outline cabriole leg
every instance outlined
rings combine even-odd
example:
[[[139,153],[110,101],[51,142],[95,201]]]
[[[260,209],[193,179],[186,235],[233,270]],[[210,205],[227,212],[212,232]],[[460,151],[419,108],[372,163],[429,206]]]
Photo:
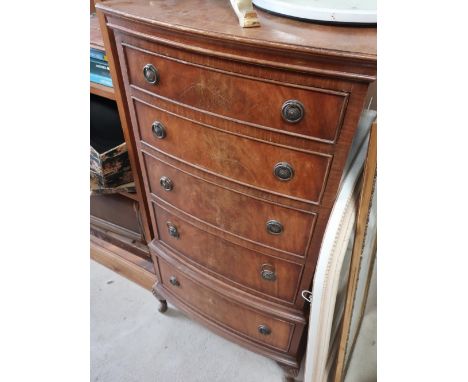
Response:
[[[160,296],[156,290],[156,286],[155,284],[152,288],[152,292],[154,296],[160,303],[159,312],[163,313],[167,311],[167,302],[161,295]]]
[[[284,381],[287,382],[294,382],[299,373],[299,368],[277,362],[278,364],[283,370],[285,374],[284,377]]]

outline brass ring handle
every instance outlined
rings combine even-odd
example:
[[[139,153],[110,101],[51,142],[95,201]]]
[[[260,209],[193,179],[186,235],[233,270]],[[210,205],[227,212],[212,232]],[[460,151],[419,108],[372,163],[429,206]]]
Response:
[[[282,233],[283,231],[283,226],[279,221],[273,220],[269,220],[266,224],[266,226],[268,233],[275,235],[278,235]]]
[[[179,238],[179,233],[177,227],[173,224],[170,222],[166,222],[167,226],[169,235],[177,239]]]
[[[263,335],[270,335],[271,333],[271,329],[266,325],[260,325],[258,328],[259,333],[261,333]]]
[[[269,264],[263,264],[260,273],[262,278],[267,281],[276,281],[276,274],[273,265]]]
[[[160,186],[166,191],[171,191],[173,188],[173,184],[172,180],[169,177],[163,176],[160,179]]]
[[[174,286],[180,286],[180,284],[176,277],[175,276],[171,276],[169,280],[170,283]]]
[[[297,123],[301,121],[304,115],[305,111],[303,104],[299,101],[295,100],[287,100],[282,106],[281,112],[284,120],[289,123]]]
[[[289,163],[285,162],[280,162],[276,164],[275,165],[273,171],[274,174],[276,178],[282,181],[287,181],[291,180],[294,176],[294,170],[292,166]]]
[[[143,74],[146,81],[147,82],[154,85],[158,84],[160,77],[159,78],[159,73],[155,67],[151,64],[146,64],[143,69]]]
[[[164,126],[161,122],[157,121],[154,121],[152,125],[152,130],[155,137],[159,139],[162,139],[166,137],[166,130]]]

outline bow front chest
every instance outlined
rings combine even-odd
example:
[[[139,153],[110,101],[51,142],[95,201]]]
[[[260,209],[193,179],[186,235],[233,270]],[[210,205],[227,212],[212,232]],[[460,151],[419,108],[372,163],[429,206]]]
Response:
[[[145,199],[154,236],[149,245],[157,277],[154,292],[165,308],[166,299],[219,334],[252,350],[274,359],[286,368],[297,369],[303,352],[307,313],[300,291],[310,289],[324,231],[338,191],[343,170],[370,84],[376,79],[376,28],[357,28],[314,24],[280,17],[258,10],[261,27],[242,30],[228,2],[211,0],[129,1],[110,0],[96,5],[106,26],[111,64],[115,71],[114,81],[124,100],[123,112],[130,128],[132,149],[136,154]]]

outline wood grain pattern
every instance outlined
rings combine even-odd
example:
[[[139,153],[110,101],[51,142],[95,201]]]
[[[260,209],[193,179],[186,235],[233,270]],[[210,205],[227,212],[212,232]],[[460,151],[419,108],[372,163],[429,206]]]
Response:
[[[155,273],[147,270],[147,266],[148,262],[152,266],[149,260],[145,260],[106,241],[93,236],[91,236],[91,249],[90,254],[92,259],[118,273],[146,289],[150,291],[153,285],[156,281]]]
[[[147,261],[151,258],[149,251],[148,246],[137,239],[133,235],[129,235],[128,232],[123,231],[111,223],[91,217],[90,232],[92,236],[100,239],[114,246],[124,250],[131,254],[140,258],[145,259],[145,262],[138,263],[136,264],[154,273],[154,267],[152,263]]]
[[[236,17],[229,6],[223,2],[208,0],[175,0],[168,3],[163,0],[155,0],[153,6],[149,6],[145,0],[136,0],[125,2],[114,0],[109,0],[95,8],[105,9],[109,13],[137,20],[142,20],[151,25],[164,27],[173,30],[210,37],[229,42],[233,40],[264,47],[294,50],[298,52],[314,52],[327,57],[339,57],[372,62],[376,62],[376,27],[359,28],[344,26],[334,26],[303,22],[273,15],[256,8],[257,12],[262,23],[262,28],[240,29]],[[200,16],[210,14],[210,18]]]
[[[263,128],[256,125],[242,122],[233,118],[229,118],[205,112],[168,100],[162,98],[152,93],[134,86],[129,86],[129,92],[133,103],[140,102],[150,106],[162,112],[166,112],[177,116],[188,121],[211,127],[221,131],[243,137],[270,143],[279,146],[302,152],[320,155],[331,156],[335,151],[334,145],[314,139],[304,139],[303,137],[288,132]]]
[[[341,174],[353,135],[359,119],[360,112],[364,104],[364,97],[367,92],[367,85],[339,81],[333,82],[329,80],[325,81],[319,77],[307,76],[298,72],[282,71],[255,67],[216,59],[211,57],[212,51],[210,51],[210,57],[203,57],[198,54],[191,54],[189,58],[205,65],[212,65],[233,66],[232,71],[253,74],[266,78],[272,77],[277,81],[285,81],[289,83],[303,84],[314,87],[326,87],[323,92],[338,91],[353,91],[346,96],[347,113],[341,116],[341,128],[336,139],[337,146],[332,150],[327,149],[322,145],[309,146],[299,140],[294,143],[299,147],[313,147],[320,151],[326,151],[335,155],[330,172],[332,179],[328,184],[328,189],[325,193],[321,204],[327,208],[331,208],[336,195],[337,187],[341,178]],[[122,57],[122,65],[126,63],[125,54],[122,45],[125,41],[129,41],[146,49],[160,49],[168,55],[179,57],[173,47],[166,46],[162,48],[158,45],[149,43],[145,41],[136,42],[134,38],[130,36],[118,34],[117,39],[119,52]],[[159,98],[157,102],[153,100],[148,102],[152,104],[168,103],[167,99]],[[129,82],[128,69],[125,65],[123,73],[125,80]],[[264,134],[266,139],[272,139],[272,130],[268,130],[268,134]],[[128,93],[133,93],[134,86],[129,86]],[[133,116],[133,123],[137,125],[136,116]],[[255,125],[258,131],[263,126]],[[176,106],[180,109],[183,105],[179,104]],[[204,118],[202,113],[197,118]],[[240,121],[232,120],[237,123]]]
[[[333,142],[336,137],[346,99],[344,95],[292,84],[273,83],[269,80],[225,71],[187,62],[185,57],[175,59],[147,51],[141,51],[124,43],[124,52],[129,70],[129,80],[130,84],[154,93],[161,97],[202,110],[280,131],[293,133],[307,138],[311,137],[325,141]],[[297,123],[289,123],[283,120],[281,113],[282,105],[289,100],[297,100],[304,104],[305,113],[303,119]],[[142,74],[143,68],[147,64],[151,64],[159,71],[160,81],[154,85],[146,82]]]
[[[96,218],[119,227],[128,232],[127,236],[131,237],[136,240],[142,241],[143,240],[139,218],[139,211],[138,204],[133,200],[118,194],[92,194],[90,197],[90,216]]]
[[[281,47],[274,44],[259,45],[255,40],[243,41],[235,39],[220,40],[219,35],[218,38],[204,34],[189,33],[175,29],[170,29],[155,24],[149,25],[142,22],[135,29],[133,22],[124,17],[115,15],[108,15],[108,26],[116,32],[131,36],[136,36],[142,41],[150,41],[165,45],[166,47],[175,46],[181,51],[193,52],[231,60],[233,64],[246,63],[255,66],[278,68],[294,71],[346,81],[370,83],[376,79],[375,72],[376,64],[375,57],[360,59],[350,59],[339,55],[331,56],[321,55],[314,49],[301,50],[293,44]],[[345,64],[348,70],[342,69]],[[325,77],[322,81],[327,82]]]
[[[141,202],[141,190],[135,194],[135,185],[132,181],[116,188],[99,188],[99,194],[93,193],[91,197],[91,233],[92,257],[109,267],[124,275],[148,289],[154,279],[154,267],[146,244],[148,224],[141,214],[145,207]],[[90,35],[90,48],[102,51],[111,50],[108,44],[108,39],[105,45],[99,22],[99,18],[95,13],[94,0],[91,0]],[[109,100],[116,101],[116,95],[113,88],[90,82],[90,93],[103,97]],[[103,113],[104,126],[114,125],[116,120]],[[131,174],[129,167],[127,150],[125,147],[125,166],[130,174],[130,178],[124,181],[131,180]],[[91,142],[95,132],[91,125]],[[114,78],[119,75],[112,72],[115,68],[110,69]],[[121,195],[111,195],[107,192],[116,192]],[[107,29],[104,25],[104,31],[107,37]],[[104,172],[109,173],[108,169],[103,168]],[[132,189],[133,193],[123,191]],[[107,130],[107,127],[102,127],[102,130]],[[94,122],[101,124],[101,120]],[[104,136],[98,138],[106,140]],[[127,140],[127,145],[131,144]],[[115,168],[115,163],[111,164]],[[148,276],[148,272],[153,274]],[[91,107],[96,104],[92,103]]]
[[[137,116],[139,133],[142,140],[151,145],[156,149],[184,161],[198,166],[243,184],[256,187],[262,190],[270,191],[305,201],[319,202],[324,189],[329,166],[332,158],[326,155],[308,154],[276,146],[268,142],[244,138],[218,130],[214,127],[188,121],[174,114],[170,114],[136,101],[135,110]],[[294,177],[288,181],[283,181],[275,177],[273,171],[275,164],[286,161],[294,170]],[[162,123],[166,132],[166,136],[163,140],[156,138],[151,128],[154,121]]]
[[[99,20],[96,14],[91,14],[90,17],[90,47],[96,49],[104,51],[105,49],[101,31],[99,23]],[[95,11],[94,6],[94,1],[91,1],[92,11],[92,12]]]
[[[287,261],[247,249],[211,234],[204,230],[197,227],[169,212],[160,206],[155,206],[159,226],[164,228],[168,220],[178,228],[180,235],[179,239],[175,239],[169,235],[168,230],[160,229],[160,240],[186,258],[212,272],[214,276],[221,276],[222,280],[228,283],[234,283],[236,287],[245,288],[266,298],[274,297],[274,300],[281,300],[289,302],[294,302],[302,269],[300,264]],[[275,272],[275,281],[270,281],[261,277],[262,268],[266,265]]]
[[[152,227],[149,222],[148,205],[146,201],[146,195],[143,191],[143,182],[140,167],[138,163],[134,139],[131,129],[131,124],[128,110],[128,106],[125,100],[124,84],[123,81],[115,45],[112,43],[114,40],[113,32],[107,28],[106,21],[103,13],[99,12],[97,8],[102,5],[101,1],[95,0],[97,15],[99,22],[102,38],[109,64],[110,71],[112,78],[113,87],[121,124],[127,146],[130,164],[134,178],[135,186],[139,204],[143,229],[143,235],[147,241],[153,236]]]
[[[288,350],[293,328],[293,324],[283,321],[281,321],[251,310],[247,307],[241,306],[215,292],[203,287],[199,283],[195,282],[188,277],[181,271],[161,259],[160,268],[162,277],[161,283],[180,299],[196,307],[199,312],[211,320],[223,324],[239,334],[246,336],[250,339],[261,343],[284,351]],[[259,333],[258,328],[261,325],[267,325],[271,330],[271,334],[265,335]],[[174,276],[179,284],[175,286],[171,284],[170,278]],[[240,320],[241,315],[244,319]]]
[[[186,213],[161,199],[152,202],[153,206],[157,204],[158,206],[167,210],[170,214],[186,221],[200,229],[231,243],[275,258],[282,259],[303,264],[306,263],[304,257],[291,253],[266,246],[264,244],[249,240],[247,240],[241,236],[235,235],[216,226],[207,223],[195,216]],[[324,220],[319,214],[318,221]],[[159,240],[159,231],[156,231],[157,235]],[[167,229],[167,225],[162,228]]]
[[[251,198],[204,181],[179,170],[149,155],[145,155],[145,161],[148,173],[148,180],[151,194],[156,201],[164,201],[187,213],[223,230],[251,241],[297,255],[304,256],[315,219],[314,215],[282,207]],[[270,220],[279,221],[283,226],[283,232],[278,235],[267,233],[266,224]],[[174,185],[173,190],[168,192],[161,187],[160,180],[164,176],[170,178]],[[160,232],[164,227],[159,228]]]
[[[139,1],[122,2],[110,0],[96,7],[105,20],[122,79],[121,91],[127,103],[126,113],[140,167],[154,238],[150,247],[158,281],[155,286],[157,293],[218,333],[250,349],[275,359],[287,368],[298,368],[303,351],[306,310],[299,291],[310,288],[322,239],[369,86],[376,79],[376,29],[329,26],[300,22],[259,11],[262,28],[241,29],[228,3],[212,0]],[[281,118],[281,106],[287,99],[298,99],[305,107],[304,121],[292,126]],[[271,164],[277,161],[294,161],[295,183],[277,183],[271,177]],[[258,268],[264,260],[273,262],[279,278],[288,283],[266,286],[258,276]],[[279,322],[294,323],[291,330],[279,324],[280,337],[258,337],[258,317],[269,319],[272,326]],[[143,66],[152,63],[160,71],[159,85],[148,85],[143,78]],[[285,228],[281,236],[267,234],[265,224],[268,219],[280,220]],[[152,137],[151,126],[156,119],[168,129],[166,138],[158,141]],[[173,183],[172,191],[164,191],[159,184],[161,176],[169,177]],[[167,220],[177,228],[178,238],[168,235]],[[179,279],[179,287],[168,282],[172,274]],[[203,17],[208,11],[213,17]]]
[[[302,325],[306,324],[306,317],[304,313],[303,307],[291,306],[261,297],[239,288],[234,285],[225,283],[218,277],[200,269],[199,265],[187,260],[186,258],[178,256],[178,254],[160,241],[153,240],[149,245],[150,250],[153,261],[158,265],[160,259],[164,260],[179,269],[183,269],[183,273],[187,274],[195,281],[208,288],[218,292],[228,299],[247,306],[256,311],[286,321]]]
[[[256,199],[264,200],[277,205],[295,209],[299,211],[315,213],[321,209],[317,204],[310,202],[305,202],[295,198],[285,196],[275,191],[267,192],[251,185],[245,185],[239,182],[235,182],[222,175],[215,174],[192,163],[189,163],[167,155],[160,151],[155,150],[152,146],[148,145],[143,141],[140,142],[141,149],[141,153],[145,153],[162,161],[173,167],[175,167],[183,171],[206,181]],[[146,168],[142,159],[142,167]]]
[[[304,329],[304,325],[296,324],[291,338],[290,347],[290,351],[286,352],[266,346],[247,337],[237,332],[232,330],[221,323],[211,320],[201,313],[190,303],[182,299],[180,299],[161,283],[157,281],[154,287],[159,295],[165,298],[170,299],[171,303],[176,304],[178,308],[187,315],[207,327],[215,333],[229,340],[242,346],[247,349],[258,353],[267,357],[271,358],[284,365],[295,368],[299,368],[298,357],[293,349],[297,349],[297,344],[301,337],[301,334]]]
[[[90,82],[90,93],[115,101],[115,96],[113,87],[110,87],[99,84],[98,83]]]

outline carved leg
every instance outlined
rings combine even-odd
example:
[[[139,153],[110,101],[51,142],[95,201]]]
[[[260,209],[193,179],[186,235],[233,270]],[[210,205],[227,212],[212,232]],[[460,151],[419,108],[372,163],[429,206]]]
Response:
[[[299,368],[298,368],[288,365],[283,364],[279,362],[277,362],[278,364],[283,370],[285,374],[284,379],[285,382],[294,382],[299,373]]]
[[[167,301],[160,296],[157,292],[155,286],[156,286],[155,284],[152,288],[152,292],[156,299],[158,299],[160,303],[159,312],[163,313],[167,311]]]

